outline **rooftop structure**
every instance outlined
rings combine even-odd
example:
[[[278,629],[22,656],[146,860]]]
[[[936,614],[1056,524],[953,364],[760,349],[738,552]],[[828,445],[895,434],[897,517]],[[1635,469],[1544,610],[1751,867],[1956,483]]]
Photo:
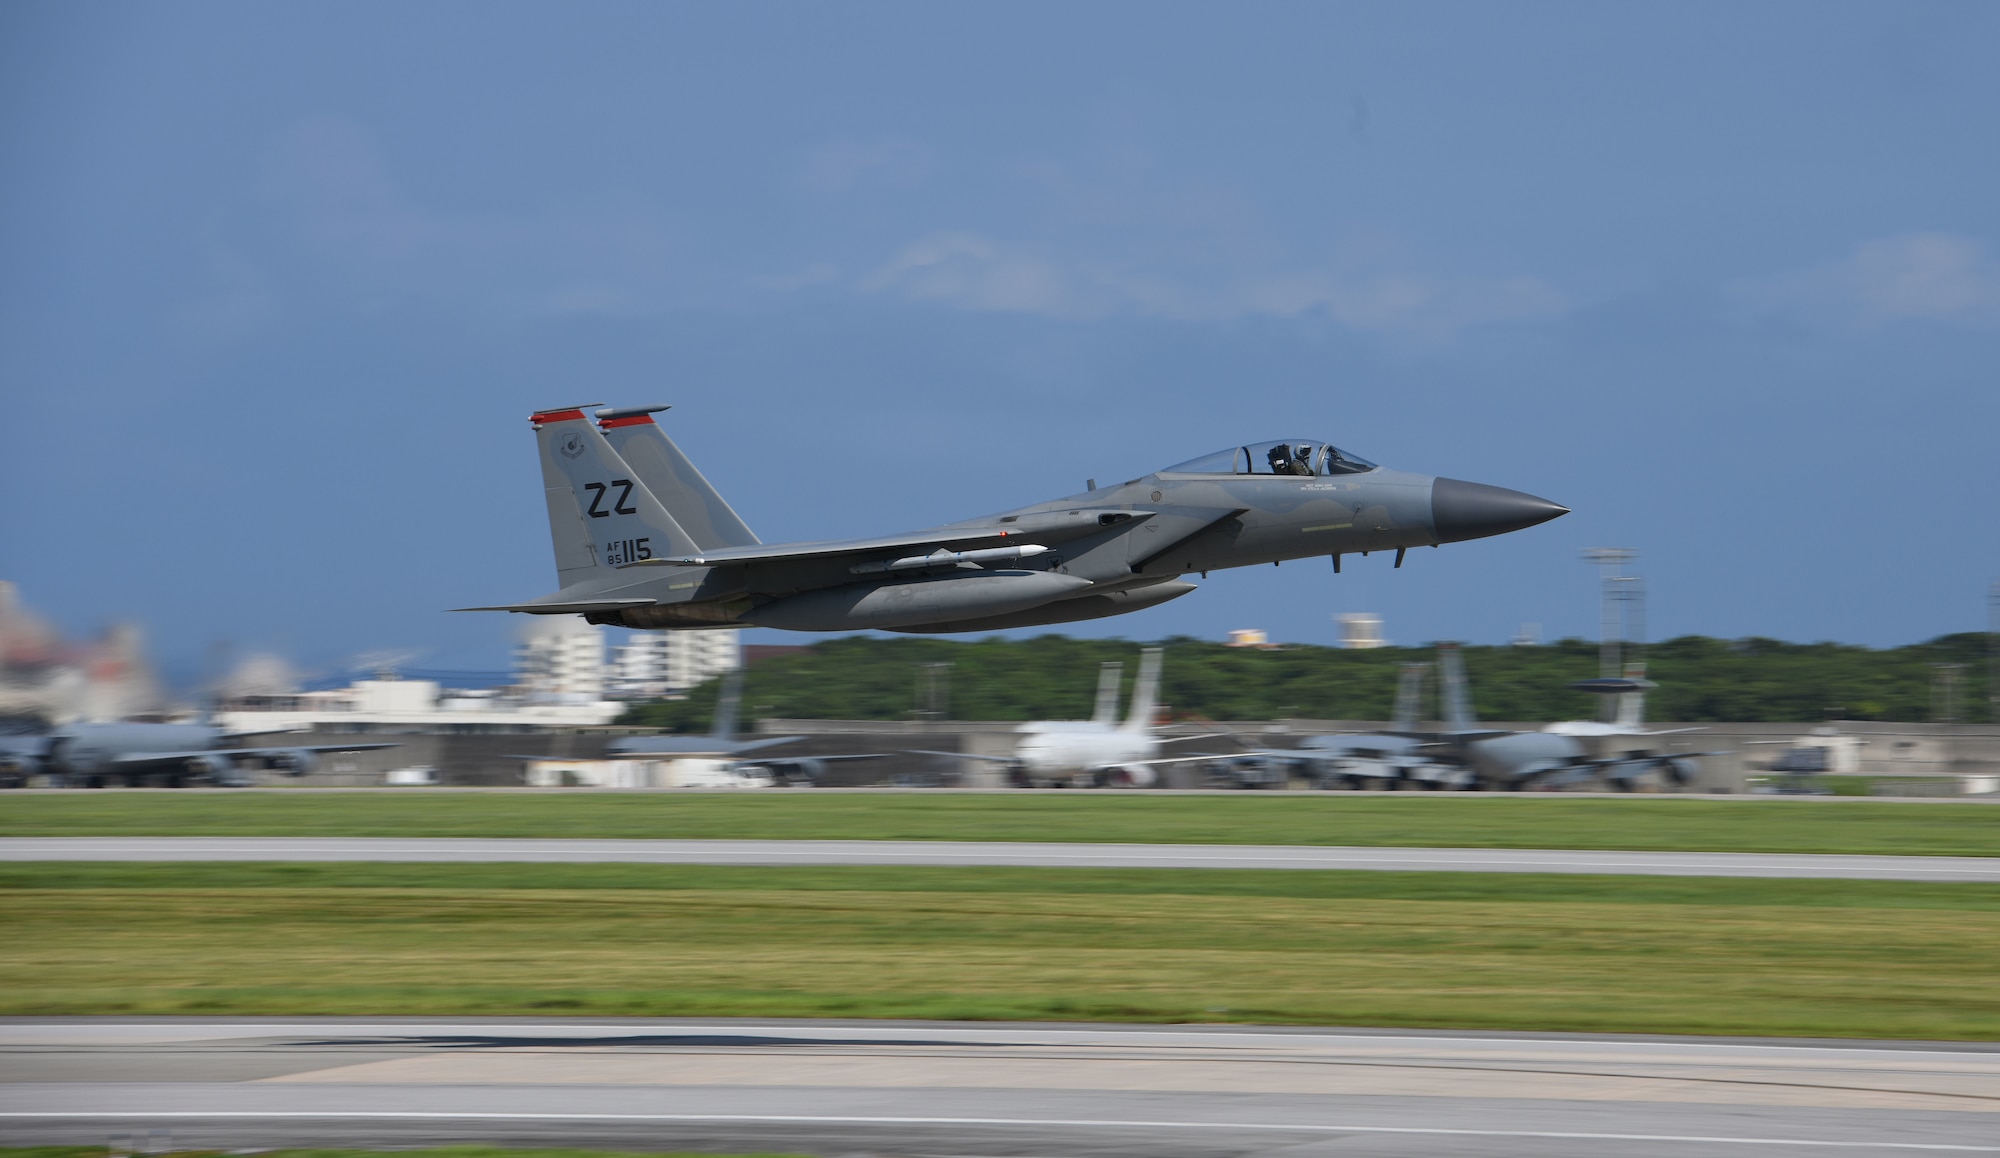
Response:
[[[244,696],[222,702],[213,719],[217,725],[231,732],[317,731],[339,733],[402,732],[523,732],[607,725],[623,711],[623,704],[597,699],[520,695],[492,689],[447,689],[429,680],[401,680],[387,673],[337,689],[289,694]]]

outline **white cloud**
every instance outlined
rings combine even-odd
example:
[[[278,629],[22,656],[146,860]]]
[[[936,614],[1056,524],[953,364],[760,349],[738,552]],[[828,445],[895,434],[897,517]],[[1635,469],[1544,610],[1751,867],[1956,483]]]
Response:
[[[189,301],[169,318],[175,328],[194,337],[218,340],[242,337],[276,317],[287,297],[304,296],[367,312],[424,300],[515,313],[629,315],[655,311],[689,295],[682,240],[653,206],[628,203],[584,205],[551,212],[472,211],[426,205],[408,193],[368,130],[342,117],[323,117],[293,124],[276,137],[250,194],[221,222]]]
[[[752,276],[751,284],[759,288],[781,291],[792,291],[837,283],[842,278],[838,267],[826,262],[816,262],[789,273]]]
[[[1543,320],[1561,315],[1570,305],[1565,295],[1544,280],[1526,276],[1495,278],[1432,275],[1418,272],[1368,273],[1329,270],[1288,273],[1246,285],[1238,296],[1246,311],[1291,316],[1319,312],[1352,329],[1442,338],[1476,325]]]
[[[1060,259],[1037,247],[1005,242],[978,233],[961,231],[929,235],[903,248],[889,262],[854,283],[858,290],[986,312],[1015,312],[1070,318],[1126,314],[1198,321],[1257,316],[1296,317],[1322,316],[1356,330],[1442,340],[1471,325],[1551,319],[1568,309],[1567,298],[1550,284],[1532,277],[1480,278],[1345,267],[1336,261],[1320,267],[1245,276],[1195,270],[1174,274],[1130,270],[1115,263]]]
[[[837,193],[868,186],[910,186],[922,183],[931,173],[933,161],[930,151],[919,143],[904,138],[887,138],[867,141],[841,140],[822,145],[807,156],[802,180],[807,189],[823,193]]]
[[[931,235],[905,247],[886,265],[861,279],[858,287],[866,292],[891,293],[914,300],[939,302],[977,311],[1028,313],[1055,316],[1071,316],[1091,312],[1071,278],[1050,261],[1020,246],[1006,245],[976,233],[956,232]]]
[[[264,272],[234,248],[212,243],[203,256],[205,268],[196,296],[171,311],[167,320],[172,331],[200,343],[229,343],[250,337],[276,321],[281,311],[278,297]]]
[[[1772,278],[1745,281],[1733,287],[1735,299],[1754,310],[1780,313],[1818,324],[1867,329],[1908,321],[1929,321],[1977,327],[2000,326],[2000,267],[1977,240],[1947,233],[1916,233],[1865,242],[1844,259]]]

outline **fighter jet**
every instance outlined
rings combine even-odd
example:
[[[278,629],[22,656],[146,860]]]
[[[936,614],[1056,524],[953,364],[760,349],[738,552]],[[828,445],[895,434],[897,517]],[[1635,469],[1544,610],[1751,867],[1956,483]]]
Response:
[[[1324,441],[1300,438],[1231,447],[1122,483],[959,523],[873,538],[763,545],[651,417],[665,406],[594,410],[595,424],[575,405],[533,413],[560,589],[529,602],[459,609],[581,615],[591,622],[646,630],[756,626],[801,631],[981,632],[1095,619],[1157,606],[1196,589],[1183,575],[1325,555],[1339,571],[1343,556],[1393,550],[1399,567],[1409,549],[1492,536],[1530,527],[1567,513],[1566,507],[1519,491],[1384,468]]]
[[[1212,733],[1163,739],[1154,730],[1163,649],[1150,648],[1143,650],[1128,717],[1122,724],[1115,720],[1120,665],[1106,664],[1101,671],[1096,713],[1091,721],[1038,721],[1022,724],[1016,752],[1010,756],[918,750],[914,754],[957,757],[1006,765],[1011,783],[1024,787],[1148,787],[1157,782],[1157,766],[1213,759],[1210,755],[1159,757],[1161,745],[1209,737]]]
[[[880,758],[880,753],[807,756],[752,756],[759,750],[798,741],[797,735],[740,740],[736,735],[743,681],[742,668],[735,668],[726,675],[719,693],[712,731],[707,736],[630,736],[611,741],[606,750],[607,758],[632,758],[690,756],[716,757],[727,760],[734,771],[758,770],[767,775],[773,783],[806,787],[823,781],[828,763]],[[544,759],[538,756],[521,759]]]
[[[231,737],[259,733],[232,733],[204,724],[118,723],[73,723],[34,736],[12,735],[0,750],[0,783],[19,786],[32,776],[45,775],[61,786],[96,788],[119,784],[134,788],[152,783],[171,788],[197,784],[235,788],[252,784],[247,767],[260,766],[299,776],[312,770],[320,753],[384,749],[398,744],[353,742],[253,747],[227,747],[223,742]]]

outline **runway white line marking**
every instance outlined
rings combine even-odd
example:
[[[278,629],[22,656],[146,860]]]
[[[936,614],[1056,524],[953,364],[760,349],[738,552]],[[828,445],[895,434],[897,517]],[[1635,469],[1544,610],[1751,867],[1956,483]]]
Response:
[[[2000,1063],[1993,1049],[1938,1044],[1924,1049],[1892,1049],[1842,1042],[1791,1045],[1762,1042],[1625,1040],[1615,1036],[1600,1038],[1410,1035],[1387,1033],[1317,1034],[1262,1033],[1253,1029],[1177,1030],[1138,1030],[1110,1025],[1100,1029],[994,1028],[928,1025],[826,1026],[799,1023],[561,1022],[336,1022],[320,1025],[303,1022],[275,1021],[264,1023],[197,1022],[157,1025],[142,1023],[77,1024],[26,1022],[0,1025],[0,1044],[63,1045],[67,1042],[47,1039],[47,1030],[69,1030],[103,1045],[102,1035],[145,1030],[142,1043],[281,1037],[340,1039],[396,1037],[410,1041],[450,1036],[569,1037],[585,1034],[610,1038],[669,1035],[766,1036],[777,1034],[867,1044],[879,1037],[902,1039],[921,1034],[962,1040],[969,1044],[1038,1045],[1044,1040],[1058,1044],[1125,1046],[1169,1045],[1252,1048],[1305,1048],[1335,1051],[1386,1044],[1434,1049],[1453,1047],[1635,1049],[1645,1052],[1824,1053],[1841,1058],[1871,1054],[1903,1061],[1943,1057]],[[186,1037],[156,1037],[163,1033],[188,1033]]]
[[[2000,1153],[2000,1145],[1817,1140],[1811,1139],[1466,1129],[1321,1124],[1293,1125],[1255,1123],[940,1117],[676,1114],[565,1114],[361,1111],[236,1111],[210,1112],[182,1110],[151,1113],[140,1111],[72,1112],[0,1112],[0,1118],[67,1119],[147,1118],[314,1119],[659,1122],[731,1122],[767,1124],[997,1126],[1055,1126],[1122,1129],[1169,1129],[1540,1138],[1574,1140],[1750,1145],[1992,1153]]]
[[[1366,870],[1635,872],[1662,875],[1718,875],[1848,879],[1941,877],[2000,880],[1997,858],[1897,856],[1863,854],[1689,853],[1590,855],[1592,850],[1546,850],[1301,846],[1281,851],[1255,846],[1086,845],[1054,843],[940,842],[925,848],[902,842],[851,841],[582,841],[546,838],[14,838],[0,839],[0,860],[137,860],[149,853],[173,860],[278,859],[395,862],[445,858],[471,863],[735,863],[739,864],[898,863],[962,864],[1035,863],[1053,866],[1095,864],[1243,867],[1266,866],[1311,869],[1346,867]]]

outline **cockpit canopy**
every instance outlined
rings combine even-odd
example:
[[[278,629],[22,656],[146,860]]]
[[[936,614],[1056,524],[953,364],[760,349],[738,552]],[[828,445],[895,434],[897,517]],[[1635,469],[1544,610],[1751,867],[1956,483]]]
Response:
[[[1172,474],[1321,476],[1363,473],[1377,468],[1376,464],[1341,450],[1330,444],[1308,439],[1288,439],[1220,451],[1166,468],[1159,473]]]

